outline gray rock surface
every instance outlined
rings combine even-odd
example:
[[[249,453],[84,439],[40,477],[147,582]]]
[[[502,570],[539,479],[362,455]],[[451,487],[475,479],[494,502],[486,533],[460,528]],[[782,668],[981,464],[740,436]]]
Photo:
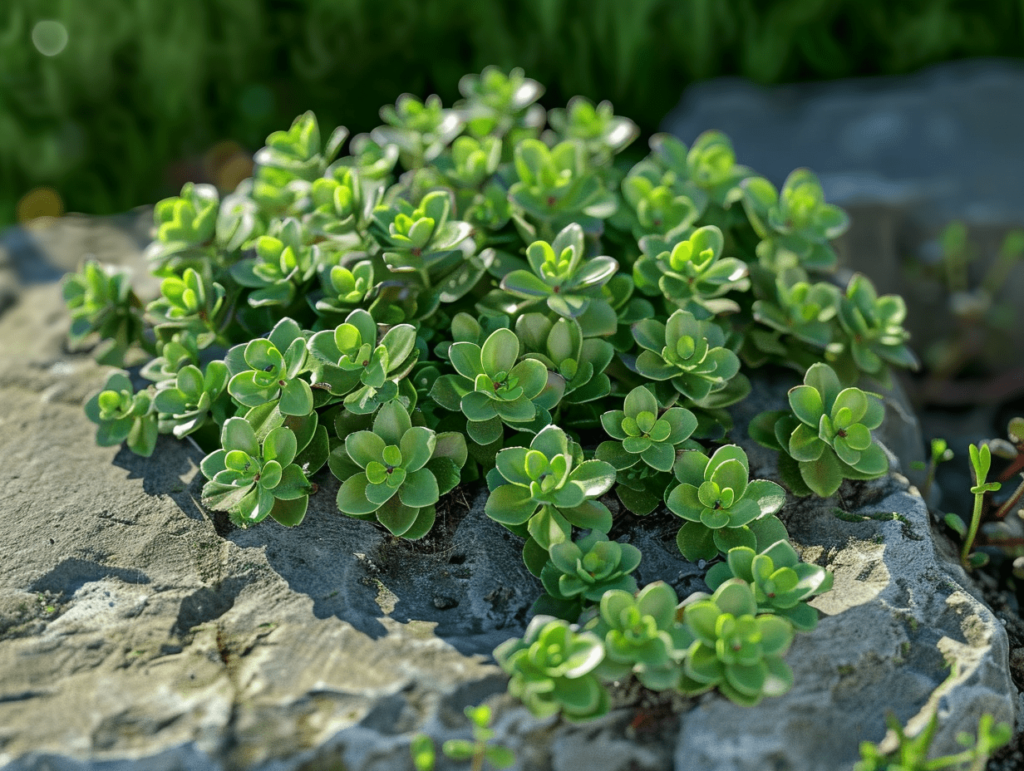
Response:
[[[868,274],[882,293],[899,293],[910,300],[912,311],[907,322],[918,351],[950,334],[955,326],[944,295],[934,283],[917,280],[905,269],[910,262],[933,263],[940,254],[937,236],[954,219],[966,222],[980,257],[971,270],[974,282],[993,259],[1007,230],[1024,226],[1024,144],[1024,65],[1016,61],[992,59],[944,63],[912,75],[766,87],[736,78],[721,78],[692,85],[661,127],[689,144],[705,129],[721,129],[732,138],[738,159],[779,186],[793,169],[807,166],[819,174],[827,199],[848,209],[853,225],[838,245],[845,267]],[[1024,305],[1024,269],[1015,270],[1000,293],[1014,309]],[[1018,322],[1005,331],[1013,341],[1004,350],[1024,350],[1024,324]],[[989,354],[985,364],[997,371],[1020,363]]]
[[[664,771],[668,769],[840,769],[852,766],[860,739],[881,740],[885,708],[919,724],[936,707],[943,718],[938,748],[951,748],[956,731],[972,729],[983,710],[1011,721],[1017,696],[1008,674],[1006,633],[931,528],[924,506],[897,477],[846,487],[830,502],[791,501],[783,515],[804,558],[835,570],[835,589],[815,602],[824,615],[817,632],[799,637],[788,658],[797,678],[792,693],[747,711],[711,693],[694,700],[652,696],[626,684],[615,692],[617,708],[597,722],[580,726],[534,718],[504,695],[505,679],[488,655],[496,643],[521,632],[539,585],[520,564],[518,541],[482,515],[481,499],[452,501],[434,539],[415,547],[388,539],[372,526],[334,512],[335,483],[325,474],[303,526],[290,530],[268,523],[247,531],[235,530],[197,505],[202,479],[195,449],[163,436],[152,459],[139,459],[125,449],[96,447],[80,405],[104,380],[103,368],[65,348],[66,320],[55,284],[34,280],[25,261],[39,261],[34,271],[76,264],[72,253],[83,236],[117,243],[109,222],[73,220],[52,223],[49,230],[0,238],[0,277],[16,274],[17,295],[0,317],[0,503],[4,525],[0,548],[0,769],[7,771],[195,771],[257,768],[278,771],[374,771],[411,769],[407,743],[420,729],[440,740],[469,734],[462,707],[486,701],[496,708],[498,737],[516,752],[519,771]],[[642,583],[662,577],[686,593],[699,586],[699,571],[674,554],[676,519],[656,514],[629,536],[643,550]],[[746,404],[737,424],[781,398],[788,382],[758,387],[758,404]],[[757,474],[773,474],[772,455],[750,444],[739,430]],[[96,253],[102,259],[131,262],[138,249],[129,238],[115,255]],[[955,662],[957,675],[947,682],[946,661]],[[440,760],[438,770],[463,767]]]

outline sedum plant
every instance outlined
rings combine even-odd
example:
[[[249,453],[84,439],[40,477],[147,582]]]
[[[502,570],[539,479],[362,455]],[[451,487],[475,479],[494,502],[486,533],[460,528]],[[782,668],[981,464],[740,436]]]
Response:
[[[153,394],[149,389],[136,393],[127,374],[121,370],[110,374],[102,390],[92,396],[84,406],[87,418],[97,425],[96,441],[99,446],[115,446],[125,442],[132,451],[144,457],[152,456],[158,433],[157,416],[153,403]]]
[[[880,398],[854,387],[843,389],[834,371],[826,365],[818,363],[808,369],[803,384],[789,391],[790,412],[763,412],[750,423],[750,435],[756,442],[780,452],[780,472],[793,494],[826,497],[835,494],[844,479],[874,479],[888,472],[888,459],[880,446],[873,441],[870,431],[881,425],[885,410]]]
[[[496,769],[507,768],[515,762],[515,754],[506,747],[491,743],[496,731],[489,727],[492,719],[491,709],[484,704],[476,707],[468,706],[463,710],[472,725],[472,741],[460,739],[446,740],[442,746],[442,751],[445,756],[453,760],[471,761],[470,771],[483,771],[485,762]],[[421,733],[414,736],[410,744],[410,751],[416,771],[434,771],[436,754],[433,742],[426,734]]]
[[[150,455],[160,432],[188,438],[203,449],[204,503],[244,528],[269,517],[288,527],[302,522],[310,494],[332,496],[339,512],[402,539],[426,537],[438,511],[462,504],[455,487],[488,486],[484,513],[507,528],[544,591],[524,640],[511,641],[496,652],[516,694],[537,714],[563,713],[579,721],[604,714],[611,704],[601,677],[636,677],[649,687],[692,691],[716,686],[744,704],[781,689],[782,626],[810,627],[806,599],[828,588],[827,573],[796,561],[777,513],[786,499],[780,486],[750,478],[746,455],[732,442],[732,408],[751,392],[750,375],[763,364],[784,364],[808,375],[786,412],[760,416],[748,433],[782,450],[781,478],[797,494],[833,491],[842,478],[865,479],[885,472],[885,457],[869,438],[882,416],[876,398],[838,385],[911,364],[900,306],[857,277],[843,292],[823,272],[834,262],[830,240],[845,228],[845,214],[825,202],[813,174],[796,171],[779,192],[738,161],[726,135],[706,131],[689,144],[662,134],[636,164],[622,158],[638,129],[608,104],[578,99],[550,112],[538,103],[544,88],[520,71],[487,70],[461,79],[457,104],[406,94],[381,111],[382,125],[352,138],[344,127],[324,132],[312,113],[303,114],[255,154],[253,175],[223,197],[213,186],[189,184],[155,207],[155,240],[145,253],[161,293],[144,306],[125,273],[90,263],[64,281],[74,340],[116,366],[139,363],[148,388],[136,393],[131,376],[119,371],[87,405],[99,442]],[[700,562],[732,554],[709,574],[723,626],[712,634],[698,622],[712,611],[681,609],[672,589],[656,581],[639,589],[634,574],[642,555],[629,541],[634,520],[665,507],[684,520],[676,540],[684,557]],[[754,610],[736,599],[736,581],[749,588]],[[601,635],[569,626],[582,619]],[[317,476],[326,464],[339,483]]]
[[[513,638],[499,645],[493,654],[500,667],[510,675],[509,692],[522,701],[539,718],[561,713],[570,721],[592,719],[606,714],[610,706],[610,699],[607,691],[598,679],[595,670],[605,656],[605,650],[600,638],[588,631],[577,631],[566,621],[540,615],[532,619],[521,639]]]
[[[282,525],[291,526],[300,524],[305,515],[311,486],[303,470],[295,461],[299,449],[296,437],[289,427],[281,426],[270,431],[261,442],[252,425],[243,418],[235,417],[225,422],[221,437],[222,448],[204,458],[200,469],[209,481],[203,486],[202,499],[204,504],[212,509],[229,512],[234,523],[246,526],[257,523],[269,516]]]
[[[699,693],[715,687],[736,703],[751,706],[756,705],[766,696],[780,695],[791,689],[793,682],[792,671],[782,658],[793,640],[793,629],[788,621],[776,615],[757,615],[757,603],[752,588],[742,579],[730,579],[719,586],[709,599],[700,599],[685,606],[683,620],[693,641],[688,648],[679,687],[684,693]]]
[[[548,559],[539,574],[546,593],[533,605],[532,612],[560,617],[570,621],[577,621],[584,608],[600,602],[604,594],[613,589],[634,593],[637,589],[636,579],[630,575],[641,562],[641,553],[635,546],[609,541],[607,534],[595,529],[587,537],[553,544],[548,551]]]
[[[806,604],[806,599],[831,590],[833,574],[819,566],[801,562],[793,547],[786,540],[780,540],[759,553],[747,546],[734,547],[729,550],[726,561],[717,563],[709,570],[705,580],[712,592],[733,578],[743,579],[753,589],[759,613],[773,613],[787,619],[799,631],[813,631],[818,621],[817,611]]]
[[[773,515],[785,504],[785,493],[779,485],[767,480],[749,480],[749,463],[745,452],[736,445],[727,445],[720,448],[710,457],[696,451],[682,453],[674,466],[675,479],[680,483],[666,493],[665,501],[670,511],[687,522],[678,531],[677,544],[682,554],[691,561],[710,560],[736,546],[755,547],[760,532],[762,540],[770,530],[778,530],[781,525]]]
[[[485,514],[520,535],[527,535],[543,549],[548,551],[553,545],[570,539],[572,526],[608,532],[612,523],[611,512],[597,498],[609,490],[615,479],[615,470],[611,465],[599,460],[584,460],[580,446],[570,441],[564,431],[556,426],[547,426],[536,434],[528,447],[511,447],[499,451],[495,457],[495,485],[487,498]]]
[[[661,581],[649,584],[637,594],[621,590],[610,590],[602,596],[598,615],[584,627],[604,640],[606,655],[597,669],[598,676],[607,681],[621,680],[633,673],[642,685],[653,690],[666,690],[677,687],[681,676],[681,663],[693,639],[686,627],[677,620],[678,596],[669,585]]]
[[[412,540],[423,537],[430,529],[435,519],[435,506],[441,495],[451,490],[459,482],[459,472],[467,457],[464,437],[459,433],[438,434],[425,426],[413,426],[408,411],[396,400],[382,406],[376,414],[371,430],[357,431],[346,436],[343,443],[332,451],[329,461],[332,472],[343,482],[336,495],[339,511],[350,516],[378,521],[392,533]]]

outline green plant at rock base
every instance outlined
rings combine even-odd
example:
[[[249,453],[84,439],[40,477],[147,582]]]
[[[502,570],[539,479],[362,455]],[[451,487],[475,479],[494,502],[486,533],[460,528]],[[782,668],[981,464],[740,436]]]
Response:
[[[203,504],[213,509],[227,511],[236,525],[245,526],[258,523],[269,515],[282,525],[291,526],[300,524],[305,515],[311,486],[301,467],[294,462],[300,448],[295,435],[289,428],[282,426],[271,430],[261,442],[252,425],[243,418],[234,417],[224,423],[221,439],[222,448],[204,458],[200,468],[208,480],[202,491]]]
[[[413,426],[408,412],[398,401],[391,401],[382,406],[377,413],[371,429],[347,434],[343,444],[332,451],[329,461],[332,472],[343,482],[337,494],[338,509],[349,516],[379,521],[393,534],[416,540],[426,534],[433,525],[437,500],[457,485],[467,456],[465,440],[459,433],[438,434],[423,426]]]
[[[604,640],[606,654],[596,671],[600,678],[607,681],[621,680],[634,673],[640,683],[653,690],[665,690],[675,688],[680,680],[681,673],[680,664],[693,640],[685,626],[676,620],[678,597],[670,585],[655,581],[636,594],[616,589],[607,591],[601,598],[598,616],[584,627]]]
[[[973,511],[969,526],[964,524],[962,520],[954,514],[947,514],[945,520],[964,540],[960,556],[961,564],[968,569],[982,566],[988,562],[988,556],[981,552],[971,552],[981,520],[986,493],[999,491],[1002,485],[998,482],[986,482],[991,466],[991,451],[989,445],[983,444],[980,448],[972,444],[969,448],[970,461],[975,484],[971,489],[974,499]]]
[[[579,99],[550,113],[536,103],[543,89],[521,71],[488,70],[462,79],[457,104],[405,95],[380,113],[386,124],[350,139],[344,126],[324,135],[311,112],[267,138],[251,177],[223,196],[211,186],[188,185],[156,207],[156,238],[145,254],[162,292],[143,312],[125,278],[94,265],[65,283],[76,339],[148,355],[139,374],[153,384],[138,394],[122,372],[86,408],[102,442],[149,454],[159,433],[188,436],[205,451],[203,502],[244,528],[269,517],[287,526],[302,521],[324,465],[340,480],[334,502],[339,512],[406,541],[427,536],[438,513],[462,506],[455,486],[488,485],[484,514],[507,528],[526,565],[546,589],[525,639],[501,646],[495,655],[512,678],[510,689],[535,712],[589,719],[610,709],[603,679],[633,677],[658,690],[698,688],[684,673],[692,670],[742,702],[781,690],[774,678],[720,680],[694,644],[673,590],[654,579],[640,589],[634,521],[665,505],[685,522],[676,538],[683,555],[698,562],[735,552],[708,580],[749,582],[757,617],[728,638],[746,648],[739,666],[751,666],[756,629],[812,625],[805,599],[827,588],[827,573],[796,561],[778,513],[786,496],[771,480],[750,480],[747,456],[731,438],[732,408],[751,393],[750,374],[763,364],[785,364],[801,371],[831,356],[849,380],[875,360],[849,351],[854,342],[888,365],[905,336],[885,297],[865,306],[862,281],[845,300],[865,321],[860,341],[839,320],[840,290],[806,275],[839,227],[806,173],[795,176],[764,215],[766,236],[760,236],[742,199],[754,171],[738,164],[730,140],[719,132],[705,132],[689,146],[662,134],[652,139],[648,156],[631,167],[618,153],[634,139],[637,127],[606,104]],[[837,387],[814,416],[814,438],[799,450],[834,454],[846,477],[869,478],[876,470],[863,435],[881,420],[873,397]],[[790,434],[815,407],[798,390]],[[600,636],[568,625],[574,621],[600,629]]]
[[[537,433],[528,447],[511,447],[499,451],[495,457],[495,483],[485,504],[485,514],[520,535],[528,535],[546,551],[553,545],[570,539],[572,526],[608,532],[612,523],[611,511],[596,499],[610,489],[615,479],[615,470],[611,465],[599,460],[585,461],[579,446],[571,442],[563,431],[555,426],[548,426]]]
[[[80,346],[91,337],[97,337],[103,342],[95,352],[97,362],[123,367],[125,357],[132,345],[141,342],[143,329],[142,304],[132,290],[128,273],[90,260],[83,263],[78,273],[69,274],[63,279],[62,292],[72,320],[69,339],[73,346]]]
[[[546,591],[533,605],[531,612],[542,615],[551,615],[573,622],[577,620],[585,607],[601,602],[603,594],[613,589],[633,593],[637,591],[636,579],[628,574],[636,569],[641,560],[640,550],[629,544],[621,544],[608,539],[607,534],[595,529],[588,536],[572,541],[553,543],[548,551],[548,560],[543,566],[539,576]]]
[[[895,742],[886,741],[876,744],[866,741],[860,744],[861,759],[854,767],[854,771],[934,771],[947,768],[956,768],[965,771],[983,771],[993,752],[1008,743],[1012,736],[1011,725],[1003,723],[996,725],[991,714],[983,714],[980,719],[976,738],[965,732],[958,734],[957,741],[967,749],[960,753],[929,759],[928,754],[938,726],[938,713],[934,712],[923,730],[914,737],[908,737],[894,713],[886,714],[886,723],[893,735]]]
[[[719,586],[711,597],[684,606],[683,621],[694,640],[687,652],[680,688],[684,693],[699,693],[716,686],[732,700],[743,705],[756,705],[764,696],[781,695],[793,686],[792,672],[782,657],[790,646],[793,636],[792,627],[788,621],[776,615],[755,615],[758,609],[753,590],[742,579],[730,579]]]
[[[870,431],[880,425],[884,417],[884,409],[880,398],[853,387],[843,389],[834,371],[826,365],[818,363],[809,368],[802,384],[789,391],[790,412],[768,412],[759,414],[749,425],[750,436],[761,445],[779,451],[780,473],[793,494],[829,497],[836,492],[844,479],[872,479],[884,475],[888,469],[888,460],[880,446],[873,441]]]
[[[498,769],[510,767],[516,761],[512,751],[502,746],[488,743],[494,738],[495,732],[489,727],[492,717],[490,708],[485,705],[475,707],[469,706],[463,710],[472,725],[473,741],[455,739],[446,741],[442,746],[442,752],[449,758],[453,760],[471,761],[471,771],[483,771],[485,762]],[[433,771],[436,757],[433,741],[425,734],[414,735],[410,745],[410,750],[416,771]]]
[[[802,563],[792,546],[786,540],[780,540],[759,553],[746,546],[733,547],[728,552],[726,561],[715,564],[709,570],[705,580],[712,592],[731,578],[739,578],[747,582],[753,589],[759,613],[773,613],[784,617],[799,631],[813,631],[818,621],[817,611],[806,604],[805,600],[831,590],[833,577],[830,572],[816,565]]]
[[[675,515],[688,521],[679,529],[677,544],[682,554],[690,561],[710,560],[736,546],[754,547],[771,532],[783,532],[782,538],[786,537],[784,528],[774,515],[785,503],[785,493],[780,486],[768,480],[749,480],[749,463],[745,452],[736,445],[725,445],[709,457],[697,451],[682,453],[674,465],[675,478],[679,483],[667,493],[665,500],[668,507]]]
[[[566,621],[544,616],[534,616],[521,639],[509,639],[494,650],[494,658],[510,677],[509,692],[523,701],[533,714],[542,717],[560,713],[572,721],[591,719],[606,714],[610,706],[609,694],[595,675],[595,670],[605,656],[605,650],[600,638],[588,631],[577,632]]]
[[[136,393],[126,372],[113,372],[109,376],[103,389],[88,400],[85,407],[86,417],[98,425],[96,441],[99,446],[114,446],[126,441],[130,449],[138,455],[149,457],[154,450],[157,434],[157,415],[154,409],[152,392],[147,390]]]

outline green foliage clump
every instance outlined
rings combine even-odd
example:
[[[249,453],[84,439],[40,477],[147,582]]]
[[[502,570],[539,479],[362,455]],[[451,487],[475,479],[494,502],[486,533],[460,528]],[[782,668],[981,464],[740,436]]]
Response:
[[[350,139],[344,127],[325,136],[312,112],[300,116],[255,155],[255,174],[223,198],[209,187],[186,185],[155,209],[156,239],[147,251],[161,294],[143,308],[124,276],[87,263],[64,286],[80,343],[110,340],[119,357],[147,359],[139,374],[151,383],[138,392],[123,372],[88,402],[101,445],[128,441],[130,449],[148,456],[159,433],[187,436],[205,451],[203,504],[227,513],[236,526],[249,528],[268,517],[287,527],[303,522],[310,496],[335,482],[313,480],[325,464],[337,481],[334,501],[340,514],[384,527],[390,537],[421,539],[430,532],[442,502],[461,483],[487,483],[484,513],[522,539],[523,560],[545,589],[524,639],[507,642],[494,653],[511,677],[511,691],[538,714],[562,713],[575,720],[603,715],[611,702],[603,682],[633,675],[657,690],[717,688],[741,704],[781,691],[787,683],[781,657],[795,628],[812,629],[817,618],[804,601],[829,587],[829,574],[817,567],[799,564],[778,517],[786,492],[772,480],[751,480],[747,453],[728,441],[730,408],[752,392],[749,376],[759,365],[782,362],[809,372],[790,397],[793,413],[761,415],[750,433],[783,450],[783,481],[796,493],[830,495],[842,480],[871,478],[886,471],[885,457],[868,433],[882,418],[880,402],[841,380],[824,362],[845,360],[849,377],[884,378],[889,364],[905,364],[900,312],[857,279],[842,296],[822,272],[831,265],[829,240],[846,226],[808,172],[796,173],[778,195],[737,162],[730,141],[719,132],[705,132],[690,146],[661,134],[631,170],[617,155],[635,139],[637,127],[608,104],[577,100],[549,114],[535,104],[541,87],[519,72],[489,70],[462,80],[463,101],[446,108],[436,96],[424,101],[406,94],[380,112],[386,125]],[[656,581],[639,588],[639,550],[618,534],[662,505],[685,521],[676,538],[682,555],[695,562],[731,555],[708,576],[717,584],[712,599],[680,606],[672,588]],[[849,327],[853,347],[841,348],[841,324]],[[707,626],[712,613],[724,620],[713,638]]]
[[[780,473],[794,494],[827,497],[835,494],[844,479],[874,479],[888,472],[888,460],[882,448],[874,441],[870,432],[881,425],[885,409],[879,397],[866,393],[855,387],[843,388],[834,370],[819,362],[808,369],[803,384],[789,391],[790,412],[763,412],[750,423],[750,436],[764,446],[779,451]]]

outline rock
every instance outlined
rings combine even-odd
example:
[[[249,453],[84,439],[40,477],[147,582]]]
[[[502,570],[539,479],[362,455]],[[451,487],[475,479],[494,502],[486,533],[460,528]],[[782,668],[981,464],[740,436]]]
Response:
[[[845,486],[835,501],[791,500],[783,515],[804,558],[835,570],[835,589],[815,602],[824,616],[816,632],[799,636],[788,658],[797,679],[792,693],[745,710],[712,693],[695,700],[647,693],[630,683],[614,689],[616,709],[597,722],[580,725],[534,718],[504,694],[506,680],[489,655],[496,643],[521,633],[540,584],[522,566],[519,541],[483,515],[481,494],[450,498],[431,537],[411,546],[335,511],[336,482],[324,473],[304,525],[290,530],[268,522],[249,530],[235,529],[197,504],[202,483],[195,448],[163,436],[148,461],[120,448],[98,448],[80,406],[105,378],[88,356],[65,351],[66,321],[56,285],[24,280],[15,304],[0,315],[0,491],[5,521],[0,556],[0,768],[6,771],[131,769],[137,771],[262,769],[268,771],[374,771],[410,769],[409,740],[419,730],[440,740],[470,735],[462,709],[485,701],[495,709],[497,738],[516,752],[518,771],[561,771],[586,766],[594,771],[850,767],[860,739],[881,739],[886,708],[916,726],[936,707],[942,717],[936,748],[950,749],[957,730],[972,730],[983,710],[1011,721],[1017,696],[1008,674],[1006,633],[931,528],[923,504],[896,477]],[[701,587],[701,572],[674,552],[675,517],[656,513],[629,534],[644,553],[641,582],[663,578],[685,593]],[[741,428],[756,410],[779,405],[788,384],[764,382],[736,416]],[[756,474],[774,474],[772,454],[750,443],[740,427],[734,437],[748,448]],[[959,674],[947,681],[946,660],[954,662]],[[438,771],[465,767],[440,758]]]
[[[913,75],[766,87],[735,78],[722,78],[691,85],[661,128],[690,144],[704,129],[720,129],[731,137],[738,159],[779,186],[794,168],[807,166],[819,174],[827,199],[848,209],[852,228],[837,244],[845,267],[868,274],[881,292],[903,294],[911,308],[907,323],[919,354],[955,330],[945,291],[934,281],[922,281],[906,268],[934,264],[940,253],[937,236],[954,219],[966,222],[980,259],[971,267],[972,282],[977,282],[1008,230],[1024,226],[1024,179],[1019,173],[1022,152],[1019,138],[1024,131],[1024,64],[1006,60],[968,60],[941,64]],[[1019,317],[998,334],[1005,335],[1007,344],[984,351],[983,363],[995,373],[1017,363],[1014,353],[1024,348],[1024,326]],[[1012,309],[1024,306],[1024,269],[1011,272],[999,295]],[[1014,390],[1011,382],[1001,390]]]

